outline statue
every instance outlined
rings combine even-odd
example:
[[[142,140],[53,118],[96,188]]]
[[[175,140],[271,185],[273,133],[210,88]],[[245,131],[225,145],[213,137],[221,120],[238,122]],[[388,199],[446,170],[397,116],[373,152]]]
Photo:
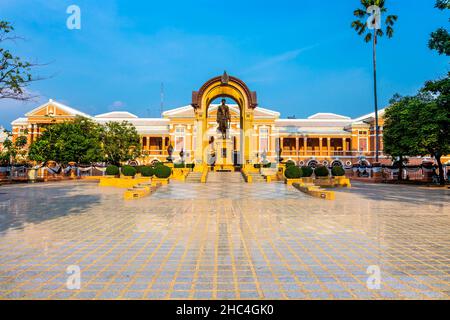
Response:
[[[172,162],[172,157],[173,151],[174,149],[172,145],[170,144],[167,149],[167,151],[169,156],[167,158],[168,161],[171,162]]]
[[[183,148],[182,148],[179,154],[181,161],[182,162],[184,162],[184,152]]]
[[[225,104],[226,100],[222,98],[221,103],[222,104],[218,107],[217,114],[217,120],[216,120],[219,126],[218,129],[222,134],[222,138],[225,139],[227,138],[227,131],[230,127],[231,116],[230,115],[229,107]]]

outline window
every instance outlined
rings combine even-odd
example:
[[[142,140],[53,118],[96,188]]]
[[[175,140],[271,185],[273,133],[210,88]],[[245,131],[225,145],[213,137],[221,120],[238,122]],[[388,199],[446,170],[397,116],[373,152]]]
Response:
[[[368,151],[368,147],[367,138],[359,138],[359,151],[364,152]]]
[[[264,127],[259,129],[259,151],[262,152],[266,151],[267,152],[269,148],[269,132],[268,128],[264,128]]]
[[[359,131],[358,134],[358,151],[361,152],[367,152],[368,150],[368,144],[367,131]]]
[[[175,150],[178,151],[185,150],[185,128],[183,127],[177,127],[175,131]]]

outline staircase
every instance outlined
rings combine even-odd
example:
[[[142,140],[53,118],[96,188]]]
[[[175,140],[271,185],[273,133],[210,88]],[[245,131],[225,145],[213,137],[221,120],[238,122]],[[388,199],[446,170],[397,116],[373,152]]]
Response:
[[[208,184],[213,183],[221,183],[219,184],[228,183],[243,183],[244,181],[242,176],[240,172],[210,172],[208,175]]]
[[[190,172],[186,178],[185,182],[188,183],[201,183],[202,172]]]
[[[266,181],[264,177],[264,175],[263,177],[260,173],[254,172],[249,172],[248,175],[252,177],[252,182],[255,183],[265,183]]]

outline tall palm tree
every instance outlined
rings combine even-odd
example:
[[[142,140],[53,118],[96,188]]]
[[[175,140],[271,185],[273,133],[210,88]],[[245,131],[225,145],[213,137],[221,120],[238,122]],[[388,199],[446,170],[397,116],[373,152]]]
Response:
[[[383,30],[381,23],[381,15],[386,13],[388,10],[385,5],[386,0],[360,0],[361,4],[364,8],[359,8],[354,11],[354,14],[358,19],[352,22],[351,26],[360,36],[364,36],[365,43],[373,42],[373,66],[374,88],[375,120],[375,132],[376,130],[375,138],[376,160],[377,164],[379,161],[379,135],[378,112],[377,81],[377,69],[376,49],[378,37],[382,37],[385,35],[389,38],[393,38],[394,31],[393,27],[398,18],[396,15],[388,15],[385,20],[385,29]]]

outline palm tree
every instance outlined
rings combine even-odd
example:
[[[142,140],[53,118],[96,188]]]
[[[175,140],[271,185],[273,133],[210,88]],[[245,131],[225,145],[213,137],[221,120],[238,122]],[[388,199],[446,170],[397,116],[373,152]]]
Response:
[[[375,132],[376,130],[375,138],[376,160],[378,164],[379,158],[379,136],[378,113],[377,80],[377,73],[376,69],[377,65],[376,54],[377,39],[385,35],[389,38],[393,38],[394,31],[393,27],[398,18],[396,15],[388,15],[385,20],[386,27],[383,32],[381,24],[381,15],[389,10],[385,7],[385,0],[360,0],[361,4],[364,8],[359,8],[354,11],[354,14],[358,19],[352,22],[351,26],[360,36],[364,36],[365,43],[373,42],[373,65],[374,87],[375,120]]]

